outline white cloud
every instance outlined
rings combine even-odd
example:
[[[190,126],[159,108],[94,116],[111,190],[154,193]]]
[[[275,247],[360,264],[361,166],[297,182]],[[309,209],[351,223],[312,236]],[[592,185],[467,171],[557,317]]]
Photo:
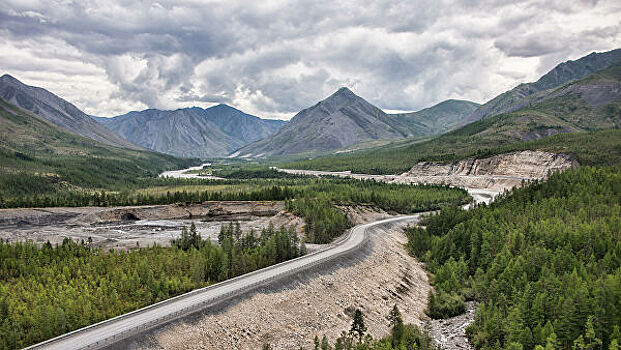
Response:
[[[7,0],[0,12],[0,68],[28,83],[45,87],[75,103],[88,113],[107,116],[144,108],[176,108],[195,105],[208,106],[217,103],[228,103],[247,112],[263,116],[286,118],[324,98],[344,84],[382,109],[417,110],[449,98],[467,99],[482,102],[522,82],[534,80],[561,61],[578,58],[591,52],[616,49],[621,41],[621,5],[615,0],[586,1],[536,0],[509,1],[403,0],[228,1],[164,0],[155,3],[114,0],[55,1]]]

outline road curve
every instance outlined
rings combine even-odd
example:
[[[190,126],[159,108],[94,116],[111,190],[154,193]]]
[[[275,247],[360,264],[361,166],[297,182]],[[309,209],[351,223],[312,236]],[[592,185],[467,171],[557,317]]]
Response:
[[[356,251],[364,246],[368,239],[370,228],[388,223],[413,221],[418,218],[420,214],[415,215],[394,217],[357,226],[351,229],[345,236],[329,245],[325,248],[313,253],[240,276],[211,286],[196,290],[96,324],[91,325],[26,348],[27,349],[95,349],[110,345],[135,334],[200,310],[246,292],[254,288],[291,275],[317,265],[340,257]]]

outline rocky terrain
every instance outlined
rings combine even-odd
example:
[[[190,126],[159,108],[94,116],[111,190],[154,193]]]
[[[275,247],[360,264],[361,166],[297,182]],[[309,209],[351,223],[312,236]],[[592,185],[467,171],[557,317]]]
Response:
[[[395,181],[402,182],[407,181],[421,183],[448,184],[452,186],[491,190],[500,192],[522,184],[522,181],[528,181],[547,178],[550,173],[578,166],[578,163],[569,156],[562,154],[556,154],[539,151],[523,151],[497,155],[480,159],[468,159],[450,163],[442,163],[422,162],[417,164],[407,172],[399,176]]]
[[[300,275],[279,286],[266,287],[223,308],[187,321],[173,324],[167,328],[155,331],[133,342],[133,348],[158,349],[260,349],[263,344],[269,343],[276,349],[311,349],[314,336],[326,336],[333,341],[341,332],[349,329],[354,309],[360,308],[364,314],[369,333],[376,337],[385,336],[389,330],[389,322],[386,317],[396,303],[404,315],[404,322],[422,325],[426,317],[424,311],[430,287],[427,276],[421,264],[411,257],[404,248],[407,238],[399,227],[393,228],[374,235],[368,249],[355,256],[308,274]]]
[[[282,202],[208,202],[201,204],[98,208],[100,207],[23,209],[0,209],[0,238],[11,241],[22,241],[28,239],[41,243],[48,241],[54,244],[59,243],[65,238],[87,241],[91,237],[93,245],[105,248],[126,249],[155,244],[168,245],[171,239],[180,235],[181,228],[194,222],[198,232],[204,238],[216,239],[221,226],[233,222],[240,222],[242,230],[259,230],[271,224],[277,227],[295,225],[301,236],[303,224],[301,219],[283,210],[284,206]]]
[[[442,345],[442,350],[474,350],[474,346],[471,345],[467,339],[465,329],[474,322],[476,311],[476,306],[473,301],[466,302],[466,313],[448,319],[430,320],[426,323],[426,327],[429,331],[433,338],[437,343]]]

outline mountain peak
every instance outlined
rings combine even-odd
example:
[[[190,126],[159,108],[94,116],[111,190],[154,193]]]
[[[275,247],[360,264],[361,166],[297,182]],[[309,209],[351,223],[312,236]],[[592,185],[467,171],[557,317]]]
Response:
[[[0,81],[7,83],[21,83],[19,80],[12,76],[8,74],[5,74],[0,77]]]
[[[237,110],[237,109],[233,107],[223,103],[219,103],[221,104],[218,104],[208,108],[206,109],[211,109],[228,110]]]
[[[348,95],[351,96],[355,96],[355,95],[348,87],[342,86],[344,87],[340,87],[332,96],[344,96]]]

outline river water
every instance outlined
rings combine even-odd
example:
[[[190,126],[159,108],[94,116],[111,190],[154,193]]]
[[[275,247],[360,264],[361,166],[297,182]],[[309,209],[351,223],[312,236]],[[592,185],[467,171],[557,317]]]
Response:
[[[211,166],[212,163],[203,163],[202,165],[191,167],[186,169],[166,171],[159,175],[159,177],[183,178],[188,178],[211,179],[222,179],[224,178],[213,176],[202,176],[195,173],[188,173],[186,172],[200,170],[207,166]]]

